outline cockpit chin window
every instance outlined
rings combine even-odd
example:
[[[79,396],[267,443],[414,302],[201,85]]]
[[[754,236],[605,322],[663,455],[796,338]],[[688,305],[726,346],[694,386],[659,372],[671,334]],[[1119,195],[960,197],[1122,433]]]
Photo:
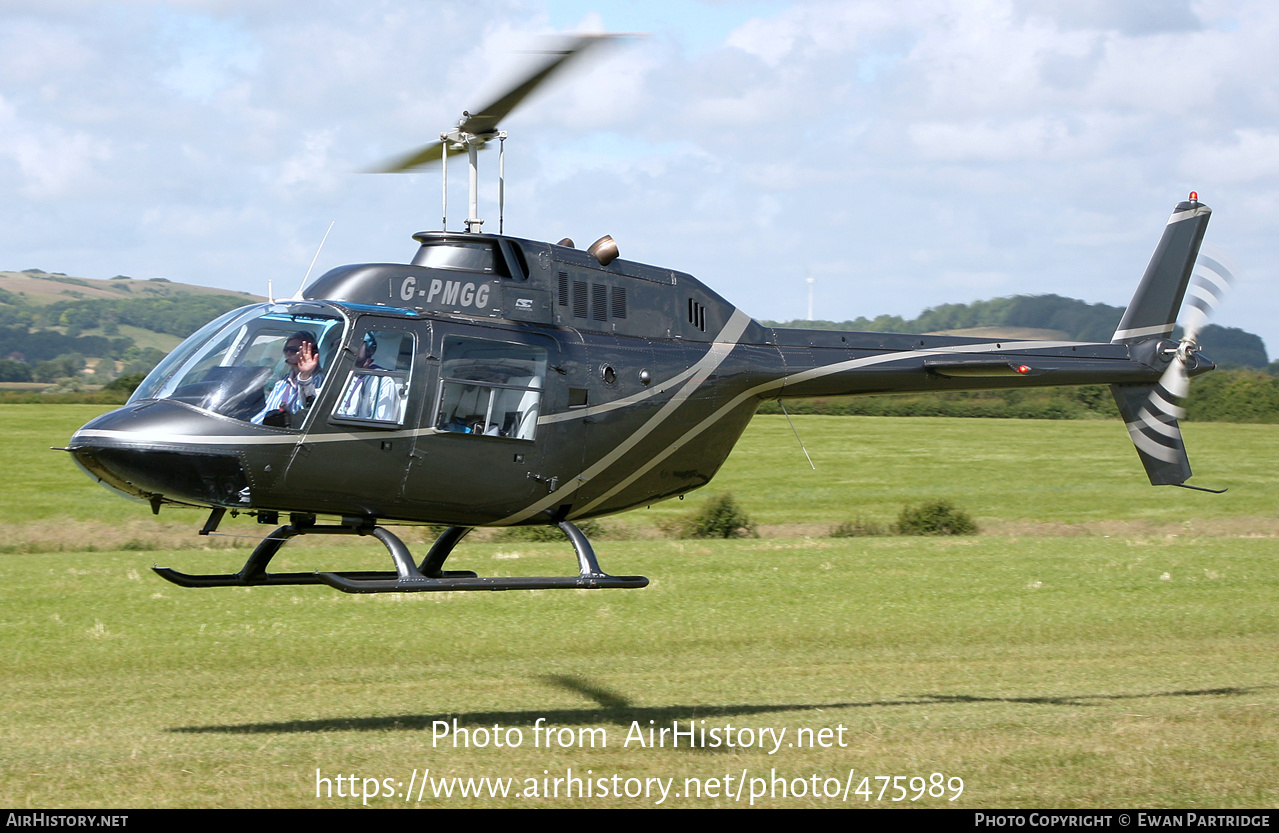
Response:
[[[277,308],[259,306],[239,310],[217,319],[187,339],[157,366],[129,400],[171,399],[235,419],[280,427],[298,428],[325,382],[327,367],[333,359],[343,331],[343,320],[336,316],[282,312]]]

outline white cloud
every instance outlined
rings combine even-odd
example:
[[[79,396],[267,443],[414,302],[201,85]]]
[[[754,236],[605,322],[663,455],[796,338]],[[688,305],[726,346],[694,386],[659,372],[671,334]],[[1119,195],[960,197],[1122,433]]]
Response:
[[[273,182],[279,192],[296,193],[298,189],[333,191],[337,186],[341,166],[330,154],[334,138],[332,129],[306,133],[302,138],[301,147],[281,164]]]
[[[1279,172],[1279,130],[1240,129],[1219,141],[1198,143],[1187,148],[1182,159],[1182,169],[1189,175],[1217,184],[1233,184],[1272,180]]]
[[[1258,331],[1279,351],[1279,301],[1272,292],[1279,130],[1279,7],[1257,0],[1128,3],[1007,0],[680,3],[638,8],[614,2],[486,0],[468,5],[226,0],[159,0],[147,3],[12,3],[0,26],[7,71],[0,79],[0,178],[18,198],[0,210],[0,247],[12,263],[86,274],[143,273],[258,290],[262,272],[303,270],[330,219],[339,220],[322,259],[365,261],[406,257],[411,232],[438,224],[438,173],[369,178],[353,172],[428,141],[510,81],[553,27],[596,25],[645,29],[650,35],[603,53],[536,93],[507,123],[508,232],[545,238],[617,236],[627,256],[693,272],[749,311],[773,316],[778,276],[798,274],[796,315],[803,314],[804,264],[823,263],[824,315],[916,314],[924,307],[994,292],[1053,292],[1116,304],[1126,302],[1173,203],[1195,187],[1218,209],[1208,236],[1236,253],[1250,276],[1224,322]],[[482,162],[482,214],[495,219],[496,151]],[[95,229],[76,247],[48,248],[68,228]],[[462,166],[450,167],[454,224],[462,206]]]
[[[5,159],[17,170],[16,188],[20,194],[32,200],[47,201],[70,197],[91,187],[91,182],[100,164],[110,159],[111,152],[108,144],[86,132],[48,124],[33,124],[19,117],[15,109],[7,100],[0,98],[0,161]]]

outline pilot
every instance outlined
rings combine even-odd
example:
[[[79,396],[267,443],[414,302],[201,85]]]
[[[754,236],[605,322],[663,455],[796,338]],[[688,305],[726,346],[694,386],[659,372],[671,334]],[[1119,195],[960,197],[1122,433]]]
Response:
[[[302,412],[312,404],[324,379],[324,374],[319,365],[317,337],[310,331],[298,331],[289,336],[283,349],[285,362],[290,368],[290,372],[277,382],[268,396],[263,410],[253,417],[251,421],[258,424],[285,425],[289,423],[288,416]]]

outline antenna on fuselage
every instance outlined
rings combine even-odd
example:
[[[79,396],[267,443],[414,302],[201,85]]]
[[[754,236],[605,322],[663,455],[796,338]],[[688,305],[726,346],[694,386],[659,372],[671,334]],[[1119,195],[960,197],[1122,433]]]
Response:
[[[323,237],[299,287],[290,300],[303,300],[303,292],[310,275],[326,241],[335,223],[335,219],[330,224]],[[272,298],[272,303],[274,303],[274,298]]]
[[[454,128],[440,134],[439,140],[371,170],[375,173],[393,173],[408,172],[437,160],[442,162],[442,227],[447,230],[447,156],[466,153],[469,161],[468,206],[469,213],[465,223],[467,232],[478,233],[484,221],[478,217],[478,151],[495,139],[499,141],[499,234],[504,230],[504,142],[508,133],[497,129],[497,125],[535,89],[570,60],[598,43],[617,40],[626,36],[611,34],[574,36],[557,49],[545,51],[550,58],[520,80],[495,100],[475,113],[464,111],[462,117]]]

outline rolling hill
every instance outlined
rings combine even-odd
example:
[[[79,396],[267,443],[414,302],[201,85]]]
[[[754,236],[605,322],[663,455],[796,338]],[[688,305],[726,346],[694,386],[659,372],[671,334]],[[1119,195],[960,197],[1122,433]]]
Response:
[[[145,372],[192,331],[225,311],[264,299],[246,293],[184,284],[162,279],[141,280],[120,276],[107,280],[81,278],[31,269],[20,272],[0,272],[0,382],[49,382],[70,376],[92,383],[104,383],[122,374]]]

